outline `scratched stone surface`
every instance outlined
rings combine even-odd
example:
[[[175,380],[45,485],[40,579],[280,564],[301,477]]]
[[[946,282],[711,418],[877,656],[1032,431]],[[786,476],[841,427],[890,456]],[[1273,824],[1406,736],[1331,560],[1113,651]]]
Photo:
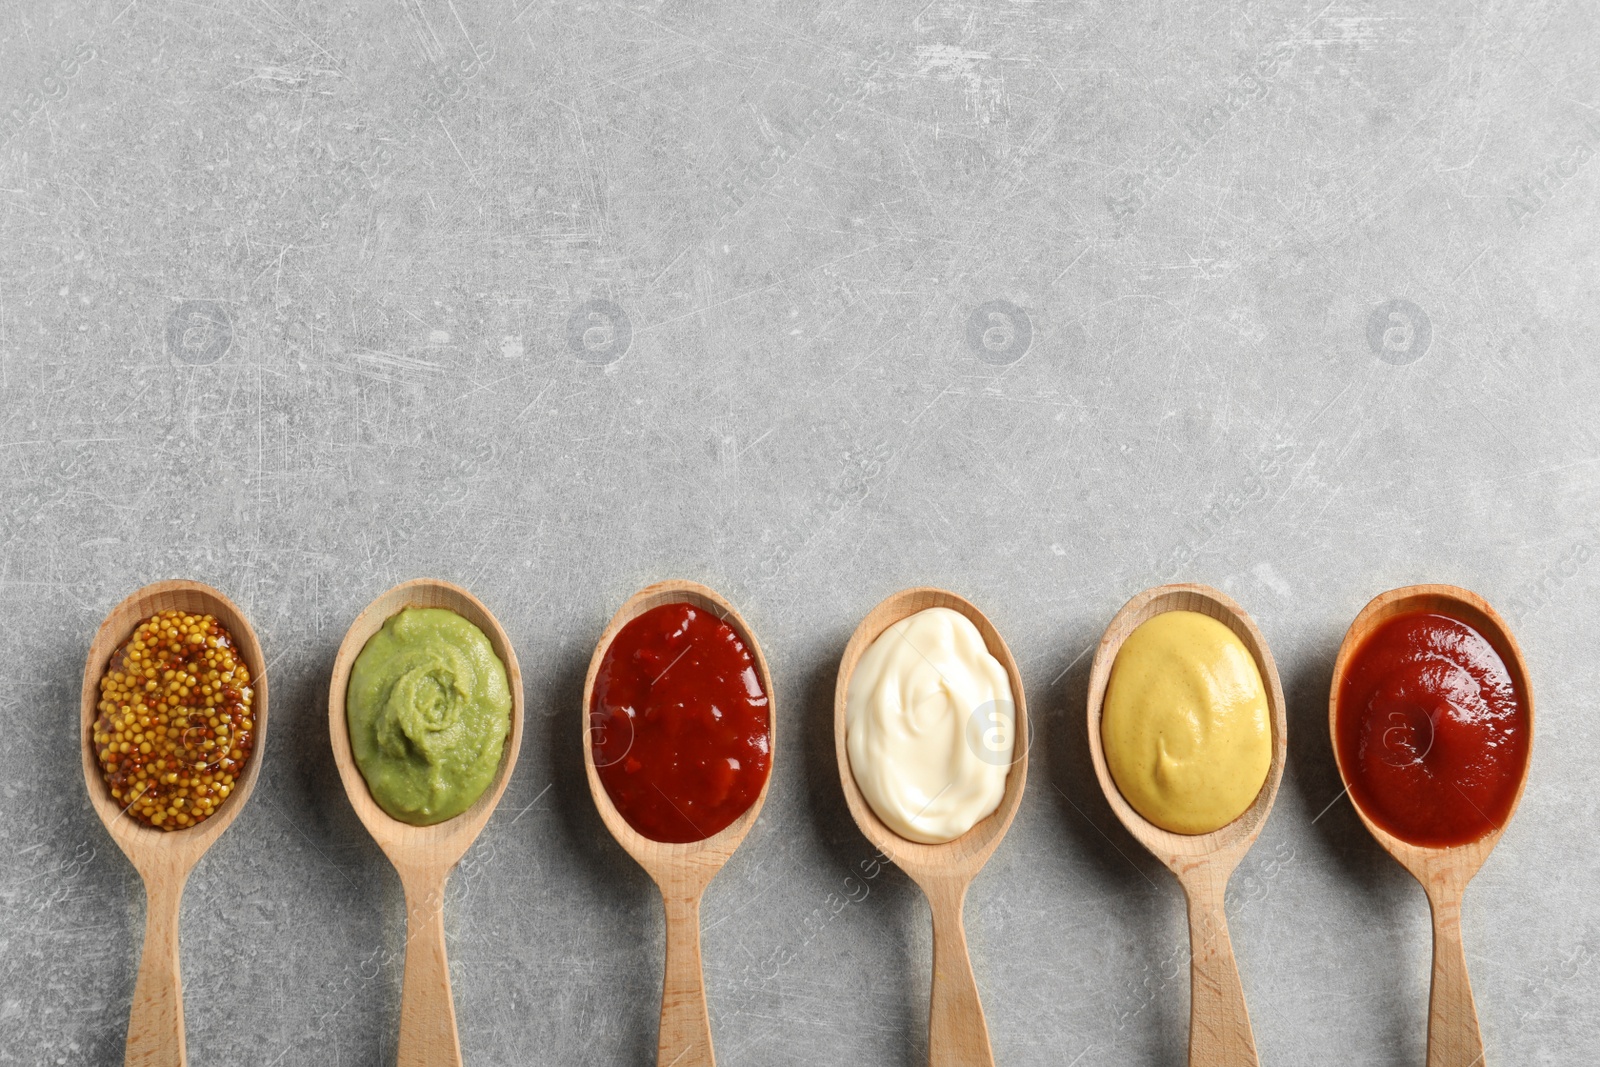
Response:
[[[142,583],[179,576],[214,583],[248,611],[271,664],[271,727],[256,793],[190,879],[181,923],[189,1050],[195,1064],[386,1064],[393,1060],[404,946],[400,884],[343,796],[326,737],[326,683],[341,634],[365,603],[399,580],[436,575],[475,590],[510,630],[524,670],[529,728],[504,802],[451,882],[445,922],[467,1063],[649,1063],[654,1050],[664,926],[654,887],[602,828],[581,773],[580,691],[595,638],[632,590],[666,576],[703,580],[738,603],[766,646],[775,674],[781,743],[766,811],[705,901],[705,968],[717,1053],[725,1065],[922,1064],[932,951],[927,906],[900,871],[879,867],[845,809],[829,734],[836,663],[854,624],[883,596],[914,583],[948,586],[986,608],[1020,660],[1037,738],[1020,817],[970,893],[966,924],[999,1064],[1181,1064],[1187,1029],[1187,929],[1178,885],[1114,820],[1087,759],[1084,699],[1093,643],[1126,598],[1164,580],[1204,580],[1241,600],[1272,642],[1289,700],[1289,765],[1273,818],[1230,884],[1229,919],[1264,1064],[1415,1065],[1424,1057],[1430,930],[1422,892],[1371,840],[1340,793],[1325,723],[1332,660],[1345,627],[1370,596],[1395,585],[1443,580],[1479,590],[1517,626],[1540,702],[1532,777],[1517,817],[1465,900],[1467,951],[1491,1065],[1587,1063],[1600,1051],[1600,859],[1586,846],[1600,812],[1599,616],[1600,182],[1600,12],[1581,1],[1242,0],[1229,4],[823,0],[750,5],[704,2],[24,0],[0,9],[0,1064],[120,1064],[143,921],[143,889],[84,798],[75,705],[87,645],[104,613]]]

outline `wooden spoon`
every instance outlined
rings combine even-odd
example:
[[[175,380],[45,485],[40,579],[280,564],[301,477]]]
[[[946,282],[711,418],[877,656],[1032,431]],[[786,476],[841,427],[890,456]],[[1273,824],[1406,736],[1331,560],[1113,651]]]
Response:
[[[335,661],[329,692],[329,729],[334,756],[346,793],[359,818],[399,873],[407,904],[407,930],[397,1067],[449,1067],[462,1062],[446,954],[443,915],[445,887],[450,872],[474,842],[502,796],[518,758],[523,731],[523,691],[517,659],[509,637],[489,610],[466,590],[444,581],[417,578],[388,590],[365,608],[347,631]],[[416,826],[393,818],[375,802],[352,755],[345,704],[350,673],[357,655],[391,616],[411,607],[449,609],[481,629],[505,668],[512,701],[510,728],[496,778],[472,806],[455,817],[430,826]]]
[[[1535,705],[1522,654],[1509,628],[1485,600],[1469,590],[1447,585],[1418,585],[1386,591],[1369,602],[1352,623],[1338,651],[1330,694],[1329,723],[1335,756],[1344,785],[1361,820],[1377,841],[1422,885],[1430,904],[1434,936],[1427,1055],[1427,1067],[1483,1067],[1484,1047],[1466,965],[1460,925],[1461,902],[1466,885],[1479,870],[1505,830],[1504,824],[1474,842],[1449,848],[1412,845],[1380,828],[1364,811],[1350,790],[1349,769],[1341,762],[1337,726],[1338,696],[1349,661],[1373,630],[1398,615],[1430,611],[1462,620],[1482,634],[1501,657],[1526,710],[1528,738],[1527,756],[1531,760]],[[1505,822],[1509,823],[1527,781],[1527,763]]]
[[[699,842],[661,843],[639,833],[620,815],[598,774],[590,741],[590,716],[595,682],[606,652],[621,629],[643,613],[667,604],[686,603],[715,615],[730,625],[751,654],[761,687],[768,697],[769,750],[776,765],[776,700],[768,666],[756,636],[730,603],[710,588],[692,581],[668,580],[640,589],[621,606],[599,639],[586,676],[582,710],[584,760],[590,790],[602,820],[617,841],[655,881],[663,897],[666,920],[665,971],[658,1037],[658,1067],[714,1067],[715,1062],[703,978],[700,939],[700,904],[704,890],[754,825],[770,788],[771,774],[750,807],[725,829]]]
[[[131,1067],[180,1067],[187,1062],[179,958],[179,917],[182,892],[192,867],[240,813],[254,786],[264,757],[268,714],[267,676],[260,645],[245,615],[221,593],[207,585],[190,581],[166,581],[144,586],[117,605],[102,622],[91,644],[83,679],[81,717],[83,771],[90,801],[110,835],[143,878],[147,896],[145,940],[129,1016],[125,1062]],[[164,609],[211,615],[229,632],[252,678],[254,737],[253,753],[229,795],[211,816],[186,829],[167,831],[151,828],[126,815],[104,780],[93,743],[100,684],[116,648],[146,619]]]
[[[963,905],[970,883],[999,844],[1018,809],[1025,785],[1030,741],[1023,683],[1008,647],[989,619],[966,599],[942,589],[922,587],[901,591],[880,602],[860,623],[843,652],[836,686],[834,718],[836,753],[844,794],[855,822],[868,841],[916,882],[928,898],[933,919],[933,969],[929,1021],[929,1067],[991,1067],[995,1061],[964,932]],[[983,637],[987,650],[1005,668],[1015,703],[1014,757],[998,809],[956,839],[940,844],[917,843],[900,836],[878,817],[859,789],[850,766],[846,737],[847,696],[852,675],[862,655],[881,634],[906,617],[936,606],[955,610],[972,622]]]
[[[1176,875],[1187,897],[1191,947],[1190,1067],[1239,1067],[1259,1062],[1225,915],[1224,898],[1228,878],[1259,835],[1274,804],[1286,760],[1286,711],[1279,675],[1265,639],[1245,611],[1222,592],[1197,584],[1171,584],[1139,592],[1119,611],[1103,635],[1092,666],[1087,698],[1089,743],[1095,771],[1107,801],[1128,831]],[[1226,624],[1253,655],[1266,691],[1272,731],[1272,755],[1267,777],[1253,804],[1233,822],[1211,833],[1196,835],[1175,834],[1148,821],[1129,804],[1118,789],[1106,763],[1101,732],[1103,703],[1112,666],[1125,639],[1142,623],[1159,614],[1176,610],[1198,612]]]

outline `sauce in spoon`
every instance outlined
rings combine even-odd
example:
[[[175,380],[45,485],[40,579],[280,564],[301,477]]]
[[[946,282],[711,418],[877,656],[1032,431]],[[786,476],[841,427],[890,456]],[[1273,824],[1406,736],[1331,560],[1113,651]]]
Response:
[[[268,717],[267,682],[261,648],[244,613],[217,590],[193,581],[167,581],[149,585],[132,594],[109,613],[91,644],[83,681],[81,718],[83,770],[90,801],[114,841],[142,876],[146,889],[146,924],[143,953],[132,998],[126,1044],[127,1064],[185,1064],[186,1048],[178,934],[180,904],[186,881],[194,865],[241,811],[259,775]],[[131,803],[113,795],[98,755],[96,737],[103,681],[117,649],[144,619],[166,611],[211,618],[230,634],[253,683],[253,734],[256,757],[243,761],[235,782],[206,817],[167,831],[136,819],[127,811]]]
[[[1330,692],[1329,725],[1340,773],[1359,817],[1380,844],[1418,880],[1428,897],[1433,923],[1433,958],[1428,1035],[1427,1067],[1483,1066],[1485,1051],[1466,965],[1460,919],[1463,891],[1500,839],[1526,783],[1534,721],[1533,697],[1520,651],[1507,625],[1479,595],[1444,584],[1393,589],[1374,598],[1354,619],[1339,649]],[[1489,806],[1478,810],[1473,794]]]
[[[339,649],[330,681],[328,705],[330,742],[346,795],[360,820],[396,869],[403,886],[407,909],[404,969],[396,1058],[397,1067],[460,1067],[461,1052],[447,958],[443,915],[446,884],[452,870],[479,835],[502,796],[517,762],[523,730],[523,692],[517,659],[507,634],[490,611],[468,591],[445,581],[416,579],[391,588],[367,606],[351,625]],[[509,731],[500,750],[493,780],[464,811],[430,825],[418,825],[395,818],[378,803],[356,760],[346,702],[351,693],[354,666],[363,649],[391,618],[411,608],[444,608],[472,624],[488,639],[493,654],[503,665],[511,700]]]
[[[1351,795],[1369,817],[1390,833],[1413,844],[1442,847],[1468,843],[1506,823],[1525,773],[1529,734],[1522,696],[1504,661],[1487,638],[1469,623],[1442,612],[1418,611],[1390,617],[1364,638],[1346,665],[1336,695],[1336,737],[1340,764],[1349,771]]]
[[[626,623],[609,644],[596,676],[590,706],[590,737],[596,771],[618,811],[634,829],[655,841],[680,844],[702,840],[723,831],[752,805],[765,787],[771,762],[768,697],[748,647],[728,622],[688,602],[658,605]]]
[[[992,1067],[994,1060],[987,1026],[965,936],[963,913],[967,888],[1003,839],[1020,804],[1027,777],[1029,729],[1022,679],[1005,641],[984,613],[964,598],[939,588],[906,589],[882,601],[861,621],[842,654],[835,694],[835,749],[844,795],[854,820],[866,839],[917,883],[928,899],[933,922],[933,969],[929,1016],[929,1067]],[[1014,705],[1009,745],[990,747],[995,738],[988,709],[972,709],[971,723],[990,726],[969,739],[974,748],[1007,768],[998,806],[959,836],[937,844],[909,840],[881,819],[863,792],[853,771],[848,742],[849,696],[856,672],[869,650],[890,628],[933,607],[955,610],[975,627],[987,652],[1003,669]]]
[[[700,903],[705,889],[755,824],[770,784],[768,770],[776,747],[776,722],[771,679],[760,645],[740,614],[718,593],[699,583],[677,580],[657,583],[635,593],[619,609],[597,643],[586,678],[583,701],[584,757],[591,795],[603,822],[620,845],[646,870],[661,891],[666,919],[665,969],[657,1046],[659,1067],[715,1067],[701,956]],[[657,723],[640,725],[654,751],[641,750],[639,774],[649,757],[650,773],[674,788],[693,779],[693,764],[712,757],[704,747],[673,737],[674,723],[690,726],[690,733],[719,745],[730,736],[739,752],[766,756],[754,797],[746,802],[692,788],[697,795],[715,801],[696,819],[648,825],[669,838],[663,841],[643,831],[626,815],[606,779],[606,760],[625,760],[637,716],[618,715],[618,698],[634,699],[633,711],[648,713],[657,697],[675,694],[689,707],[656,706]],[[715,683],[708,690],[689,684],[690,672],[684,672],[685,689],[665,683],[678,668],[668,659],[658,672],[655,667],[665,654],[694,656],[695,644],[658,627],[663,620],[686,623],[693,614],[716,649],[700,648],[701,665],[714,667],[699,679]],[[724,737],[712,709],[721,700],[744,705],[745,727]],[[629,648],[650,653],[639,661],[636,684],[616,685],[623,677],[612,669],[630,660]],[[715,833],[701,833],[738,804],[739,808]],[[749,733],[757,720],[765,721],[764,747]],[[728,780],[737,785],[743,767]],[[650,681],[665,686],[657,695]]]
[[[1278,790],[1287,753],[1285,704],[1275,664],[1262,634],[1240,606],[1217,590],[1197,584],[1174,584],[1149,589],[1133,597],[1112,620],[1100,642],[1090,674],[1088,697],[1088,733],[1093,764],[1105,798],[1128,831],[1177,876],[1187,898],[1191,948],[1189,1064],[1193,1067],[1249,1067],[1259,1062],[1227,923],[1224,903],[1227,880],[1262,831]],[[1119,653],[1131,635],[1147,621],[1171,612],[1197,612],[1226,626],[1250,654],[1264,686],[1271,738],[1270,760],[1264,778],[1245,811],[1221,827],[1205,833],[1175,833],[1145,818],[1121,792],[1110,770],[1102,730],[1109,681]]]

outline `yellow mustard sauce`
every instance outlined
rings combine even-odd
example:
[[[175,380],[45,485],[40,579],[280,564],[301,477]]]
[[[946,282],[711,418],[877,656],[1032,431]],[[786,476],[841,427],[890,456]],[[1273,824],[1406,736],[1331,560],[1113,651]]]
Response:
[[[1271,727],[1265,691],[1257,665],[1245,645],[1224,623],[1196,612],[1170,610],[1145,621],[1125,640],[1113,664],[1102,712],[1101,731],[1106,761],[1120,792],[1133,808],[1156,826],[1181,834],[1202,834],[1218,830],[1246,811],[1256,798],[1268,774],[1272,751]]]

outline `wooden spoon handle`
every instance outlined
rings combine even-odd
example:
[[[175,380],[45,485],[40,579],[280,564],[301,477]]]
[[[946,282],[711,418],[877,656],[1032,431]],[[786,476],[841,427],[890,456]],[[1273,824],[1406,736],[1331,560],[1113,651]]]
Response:
[[[1428,1035],[1427,1067],[1483,1067],[1485,1052],[1467,969],[1460,925],[1462,886],[1430,886],[1429,899],[1433,920],[1433,956]]]
[[[460,1067],[462,1061],[447,960],[443,918],[444,891],[449,869],[402,875],[407,905],[407,931],[397,1063],[397,1067]]]
[[[704,986],[700,938],[700,893],[703,887],[672,889],[662,886],[666,917],[665,971],[658,1037],[658,1067],[714,1067],[715,1062]]]
[[[985,1017],[970,960],[964,929],[963,908],[967,885],[964,881],[935,882],[925,887],[933,917],[933,969],[929,1026],[929,1067],[993,1067],[994,1061]]]
[[[183,1067],[187,1063],[179,957],[179,920],[181,900],[187,873],[165,870],[145,877],[147,901],[145,938],[130,1011],[125,1057],[126,1067]]]
[[[1189,1067],[1257,1067],[1259,1061],[1225,914],[1224,901],[1227,872],[1210,872],[1205,876],[1195,876],[1183,881],[1188,903],[1191,949],[1191,1002]]]

